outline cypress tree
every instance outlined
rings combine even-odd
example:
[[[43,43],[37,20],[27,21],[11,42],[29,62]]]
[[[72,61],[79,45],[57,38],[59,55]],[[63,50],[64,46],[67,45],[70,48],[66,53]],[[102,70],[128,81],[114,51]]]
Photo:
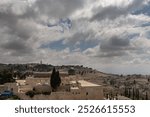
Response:
[[[54,67],[51,75],[50,83],[52,88],[52,91],[56,90],[60,85],[61,81],[61,79],[59,75],[59,71],[56,71]]]
[[[56,74],[56,83],[57,87],[59,87],[61,82],[61,77],[60,79],[59,71],[57,71]]]
[[[54,88],[55,90],[55,77],[56,71],[54,66],[51,76],[50,81],[50,83],[53,91]]]

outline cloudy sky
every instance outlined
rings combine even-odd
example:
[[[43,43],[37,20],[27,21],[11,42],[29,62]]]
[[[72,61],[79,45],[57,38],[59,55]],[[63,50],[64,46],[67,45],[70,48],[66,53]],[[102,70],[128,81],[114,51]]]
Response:
[[[41,59],[45,63],[56,65],[78,64],[94,68],[104,72],[112,73],[127,74],[139,73],[146,74],[150,74],[150,0],[0,0],[0,63],[17,63],[40,62]]]

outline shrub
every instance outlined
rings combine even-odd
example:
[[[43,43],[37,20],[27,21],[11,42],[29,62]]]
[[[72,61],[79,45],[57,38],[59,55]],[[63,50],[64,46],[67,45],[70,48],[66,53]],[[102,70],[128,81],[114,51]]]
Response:
[[[42,92],[43,95],[50,95],[52,93],[50,92]]]
[[[29,91],[25,93],[25,94],[31,98],[33,98],[35,94],[35,92],[33,91]]]

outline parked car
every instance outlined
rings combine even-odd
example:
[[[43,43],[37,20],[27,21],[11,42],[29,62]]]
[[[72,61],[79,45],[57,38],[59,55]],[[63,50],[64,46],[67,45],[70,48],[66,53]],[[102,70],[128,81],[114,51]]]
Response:
[[[8,90],[6,90],[0,94],[1,97],[9,97],[13,96],[13,92]]]

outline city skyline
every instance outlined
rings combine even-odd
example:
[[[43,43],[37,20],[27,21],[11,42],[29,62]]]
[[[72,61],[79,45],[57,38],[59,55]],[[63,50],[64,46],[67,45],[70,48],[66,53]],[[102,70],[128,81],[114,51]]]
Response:
[[[54,65],[82,65],[96,69],[100,71],[108,73],[129,74],[150,74],[150,4],[150,0],[110,0],[112,1],[104,0],[32,0],[5,0],[0,2],[0,26],[2,27],[0,30],[0,51],[1,55],[0,59],[0,63],[26,63],[39,62],[41,59],[43,63],[48,63]]]

